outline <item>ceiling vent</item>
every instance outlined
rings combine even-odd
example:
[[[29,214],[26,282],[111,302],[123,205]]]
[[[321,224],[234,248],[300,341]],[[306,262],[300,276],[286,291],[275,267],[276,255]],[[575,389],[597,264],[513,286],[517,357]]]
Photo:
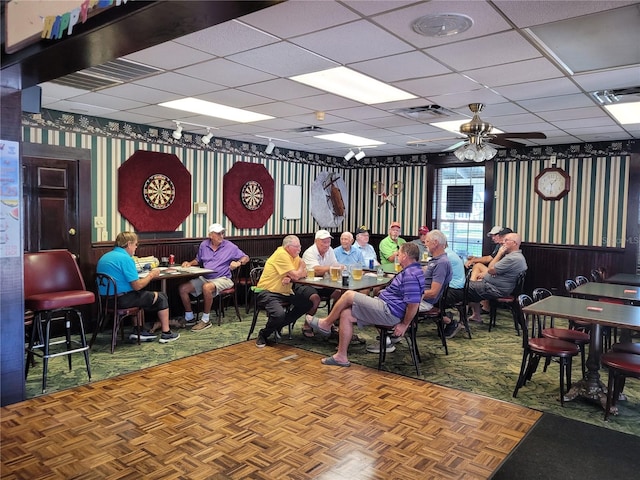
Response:
[[[454,114],[452,111],[435,104],[422,106],[405,108],[393,109],[390,112],[410,119],[420,121],[426,123],[433,121],[433,119],[441,118],[450,116]]]
[[[311,125],[312,126],[302,127],[298,128],[289,130],[288,131],[293,133],[310,134],[314,135],[327,133],[331,133],[332,131],[328,129],[319,126]]]
[[[54,83],[79,89],[92,91],[119,85],[128,82],[162,72],[163,70],[151,67],[138,63],[122,59],[117,59],[112,61],[61,77],[51,81]]]

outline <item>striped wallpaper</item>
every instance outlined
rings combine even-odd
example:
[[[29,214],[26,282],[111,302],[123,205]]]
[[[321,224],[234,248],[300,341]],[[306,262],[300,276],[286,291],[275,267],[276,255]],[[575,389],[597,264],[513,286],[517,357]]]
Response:
[[[534,180],[543,168],[554,166],[550,161],[535,160],[531,161],[502,162],[496,163],[495,224],[509,226],[522,235],[524,242],[625,248],[625,240],[630,157],[626,156],[595,156],[578,158],[558,159],[555,166],[564,169],[570,176],[570,192],[558,201],[544,201],[534,191]]]
[[[431,195],[426,191],[427,169],[426,165],[365,167],[358,169],[344,169],[255,156],[250,152],[242,155],[217,151],[95,135],[85,132],[71,132],[24,125],[23,138],[25,142],[89,149],[92,156],[92,216],[104,216],[110,241],[120,231],[132,229],[131,225],[119,214],[117,204],[117,168],[138,149],[176,154],[192,174],[192,201],[208,203],[208,214],[189,215],[178,229],[188,238],[205,237],[207,225],[214,222],[226,224],[228,235],[285,235],[289,233],[310,233],[320,228],[310,214],[309,195],[311,186],[320,172],[333,171],[342,175],[348,190],[349,208],[342,227],[331,229],[335,233],[365,225],[375,234],[385,234],[392,220],[402,223],[403,236],[416,236],[419,226],[431,222],[426,218],[427,204]],[[555,166],[566,169],[571,177],[571,192],[561,200],[552,202],[543,201],[535,194],[533,180],[543,167],[551,166],[549,161],[534,160],[497,162],[494,223],[509,226],[521,233],[526,242],[625,247],[629,156],[560,158]],[[223,217],[222,190],[224,174],[238,161],[263,163],[275,181],[275,213],[261,229],[237,229]],[[282,216],[284,184],[302,185],[301,220],[284,220]],[[382,182],[388,195],[390,185],[396,181],[402,182],[403,188],[399,195],[380,206],[382,198],[372,190],[373,182]],[[92,241],[101,241],[103,232],[93,228]]]

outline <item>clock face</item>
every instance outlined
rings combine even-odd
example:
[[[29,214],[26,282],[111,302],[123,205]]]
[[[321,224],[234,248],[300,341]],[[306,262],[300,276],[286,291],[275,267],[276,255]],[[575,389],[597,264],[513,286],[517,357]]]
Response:
[[[543,199],[550,200],[557,200],[564,196],[569,190],[569,177],[566,172],[558,168],[547,168],[540,173],[536,178],[535,183],[535,190]]]
[[[147,204],[152,208],[159,210],[167,209],[173,202],[176,194],[174,184],[166,175],[160,174],[154,174],[147,179],[143,187],[143,196]]]

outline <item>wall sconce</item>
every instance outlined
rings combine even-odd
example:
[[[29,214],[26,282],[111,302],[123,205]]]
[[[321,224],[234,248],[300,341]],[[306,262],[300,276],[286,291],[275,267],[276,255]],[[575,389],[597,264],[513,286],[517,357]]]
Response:
[[[202,143],[206,145],[209,145],[210,142],[213,137],[213,134],[211,133],[209,128],[207,128],[207,134],[201,138]]]
[[[182,134],[183,128],[179,122],[175,122],[177,123],[177,127],[175,131],[172,133],[172,137],[177,140],[179,140],[182,138]]]
[[[271,154],[273,151],[275,147],[275,144],[269,138],[269,142],[267,145],[265,149],[265,153],[267,154]]]
[[[348,153],[344,156],[344,159],[348,161],[355,156],[355,153],[351,148]]]
[[[360,151],[356,154],[355,155],[355,159],[359,161],[363,159],[366,155],[364,151],[361,149],[358,150]]]

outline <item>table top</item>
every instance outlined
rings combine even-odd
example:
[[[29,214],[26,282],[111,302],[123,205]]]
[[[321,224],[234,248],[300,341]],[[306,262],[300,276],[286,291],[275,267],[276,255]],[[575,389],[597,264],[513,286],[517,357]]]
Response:
[[[572,296],[574,293],[575,295],[591,297],[595,299],[600,298],[606,298],[626,301],[629,303],[640,303],[640,290],[639,286],[604,283],[589,282],[579,286],[571,292]]]
[[[640,286],[640,275],[637,274],[619,273],[612,276],[604,279],[606,283],[627,285]]]
[[[159,267],[161,271],[158,279],[177,278],[185,278],[203,275],[207,274],[214,273],[214,271],[209,269],[202,268],[194,266],[186,268],[178,266],[174,267]],[[144,271],[139,273],[139,278],[145,278],[149,273]]]
[[[337,281],[333,281],[329,278],[319,277],[315,277],[314,279],[302,278],[296,281],[296,283],[322,288],[329,288],[346,291],[347,290],[359,290],[386,286],[393,278],[389,276],[386,276],[379,280],[376,275],[371,275],[370,273],[363,275],[362,279],[357,281],[352,278],[349,279],[349,286],[342,286],[342,277]]]
[[[595,301],[554,295],[522,308],[525,313],[545,315],[600,324],[610,326],[640,330],[640,308],[634,306]]]

